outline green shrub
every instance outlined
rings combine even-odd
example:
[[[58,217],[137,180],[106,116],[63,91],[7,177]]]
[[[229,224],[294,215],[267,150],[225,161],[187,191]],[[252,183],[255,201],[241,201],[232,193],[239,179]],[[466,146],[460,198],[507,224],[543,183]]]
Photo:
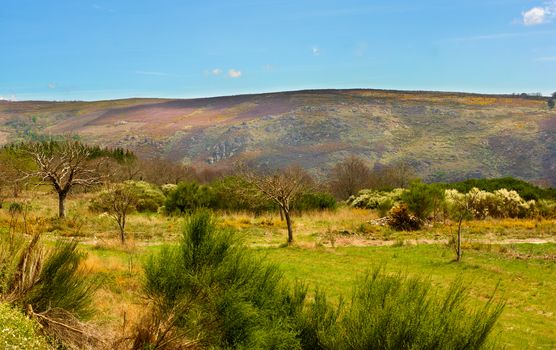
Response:
[[[124,181],[125,185],[130,189],[137,199],[136,208],[138,212],[156,212],[163,205],[165,200],[165,196],[161,189],[157,186],[144,181]]]
[[[539,216],[546,218],[556,218],[556,201],[546,200],[540,200],[537,204],[535,209],[535,213]]]
[[[461,280],[454,282],[445,295],[435,294],[430,280],[408,277],[401,274],[387,275],[382,269],[375,269],[369,273],[358,283],[348,304],[341,303],[338,307],[330,306],[323,295],[318,293],[315,299],[307,309],[304,321],[305,331],[301,333],[306,339],[307,348],[318,349],[478,349],[490,346],[488,340],[491,332],[504,307],[503,303],[497,302],[491,297],[483,307],[471,308],[468,293]]]
[[[177,184],[165,184],[161,186],[161,189],[164,195],[167,196],[170,192],[174,191],[177,187]]]
[[[122,186],[125,191],[134,196],[134,209],[140,212],[156,212],[164,203],[165,197],[161,189],[160,189],[155,185],[142,181],[126,181],[121,184],[117,184],[118,186]],[[108,195],[109,197],[113,189],[107,189],[98,193],[95,198],[92,199],[88,209],[95,212],[106,212],[111,210],[110,206],[111,200],[105,200]]]
[[[396,230],[403,231],[411,231],[420,229],[422,225],[422,220],[415,216],[411,214],[408,208],[407,204],[403,203],[399,205],[394,207],[389,211],[388,218],[388,225]]]
[[[32,305],[34,312],[45,312],[52,308],[62,309],[81,318],[85,318],[89,316],[93,313],[92,304],[92,296],[98,284],[95,280],[88,277],[79,269],[81,263],[86,255],[77,250],[77,241],[67,243],[57,243],[53,251],[48,254],[41,269],[37,280],[21,299],[22,305]]]
[[[292,306],[286,289],[282,287],[282,275],[274,265],[267,264],[253,256],[238,240],[232,233],[218,229],[212,216],[205,210],[188,217],[179,247],[165,248],[157,255],[152,257],[145,265],[145,275],[144,294],[155,306],[155,318],[175,320],[173,324],[153,322],[159,326],[150,331],[143,328],[135,334],[148,341],[138,341],[144,349],[162,342],[164,337],[171,338],[177,349],[180,343],[187,340],[198,342],[202,348],[258,348],[294,349],[299,348],[299,341],[289,319],[289,314]]]
[[[99,284],[80,270],[80,264],[85,256],[77,250],[77,242],[67,242],[57,243],[54,249],[47,249],[40,241],[40,235],[35,235],[30,241],[20,238],[9,243],[4,240],[0,240],[0,297],[36,319],[41,325],[43,332],[53,339],[62,344],[75,348],[95,347],[99,345],[99,338],[90,328],[78,319],[91,316],[93,311],[91,304],[92,296]]]
[[[153,307],[136,327],[133,348],[171,349],[183,347],[187,344],[196,344],[201,348],[312,349],[479,349],[488,346],[489,335],[504,306],[490,298],[481,308],[471,308],[469,295],[462,282],[454,283],[445,295],[436,294],[429,280],[410,278],[403,275],[388,275],[381,269],[374,270],[358,283],[349,303],[342,301],[336,307],[327,302],[326,295],[318,290],[312,299],[308,299],[306,285],[298,284],[291,290],[285,289],[282,276],[276,267],[253,257],[252,253],[243,246],[231,232],[218,229],[212,217],[206,211],[194,214],[187,220],[180,245],[176,247],[168,247],[149,259],[145,266],[144,294]]]
[[[381,218],[387,216],[388,212],[393,208],[394,204],[393,200],[391,199],[387,199],[385,200],[380,202],[378,205],[376,209],[377,209],[378,213]]]
[[[195,182],[181,182],[174,190],[168,193],[164,204],[166,213],[171,214],[176,212],[181,213],[188,213],[200,208],[210,208],[214,203],[214,194],[210,187],[199,184]]]
[[[48,343],[38,332],[39,328],[37,324],[29,319],[20,312],[9,305],[5,303],[0,303],[0,348],[5,349],[23,349],[36,350],[49,349]]]
[[[405,203],[410,211],[419,219],[424,220],[430,217],[434,212],[435,214],[444,206],[444,196],[445,198],[444,190],[441,186],[434,184],[426,184],[419,181],[411,182],[410,188],[401,195],[401,201]]]
[[[305,211],[318,210],[333,210],[337,208],[337,203],[335,197],[328,193],[320,192],[309,192],[303,194],[296,199],[293,205],[293,209],[301,212]]]
[[[261,194],[259,190],[249,183],[240,177],[232,176],[228,176],[213,182],[211,185],[215,198],[213,209],[236,211],[248,211],[256,214],[260,214],[264,212],[277,210],[277,206],[273,202]]]

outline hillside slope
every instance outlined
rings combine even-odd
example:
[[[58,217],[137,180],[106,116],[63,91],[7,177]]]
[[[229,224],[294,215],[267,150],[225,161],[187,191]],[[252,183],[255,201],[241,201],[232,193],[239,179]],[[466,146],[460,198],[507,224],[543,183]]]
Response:
[[[403,161],[409,162],[425,179],[447,181],[475,177],[514,176],[528,180],[541,181],[556,187],[556,111],[548,111],[545,100],[515,97],[466,94],[369,90],[318,90],[182,100],[166,99],[137,99],[91,102],[0,102],[0,143],[6,143],[41,134],[79,134],[84,141],[102,145],[127,147],[144,156],[159,156],[200,165],[228,166],[240,157],[262,164],[278,166],[296,162],[320,175],[347,155],[356,154],[377,165]]]

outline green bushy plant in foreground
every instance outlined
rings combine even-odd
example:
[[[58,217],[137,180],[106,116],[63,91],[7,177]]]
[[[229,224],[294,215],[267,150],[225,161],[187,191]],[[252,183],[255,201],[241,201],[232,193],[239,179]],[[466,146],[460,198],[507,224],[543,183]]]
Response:
[[[417,278],[410,278],[401,274],[389,275],[380,269],[373,269],[359,282],[351,297],[351,303],[342,303],[336,307],[328,304],[324,295],[318,293],[313,302],[308,306],[305,316],[305,334],[312,336],[306,338],[305,348],[316,349],[479,349],[493,346],[489,341],[489,336],[504,307],[503,303],[497,302],[491,297],[484,306],[476,308],[470,307],[468,294],[461,281],[455,282],[444,295],[437,294],[429,280]]]
[[[143,321],[136,331],[135,341],[137,348],[152,348],[159,349],[183,346],[190,341],[205,347],[225,347],[299,349],[295,330],[289,320],[290,305],[287,291],[282,284],[282,276],[276,266],[267,264],[256,258],[240,244],[232,232],[218,229],[211,214],[202,210],[188,218],[183,233],[183,237],[178,247],[164,249],[160,254],[151,258],[145,266],[145,276],[144,293],[155,308],[148,321]],[[149,332],[144,326],[153,323],[157,325],[154,332]],[[161,324],[159,320],[173,320]],[[168,342],[172,344],[167,347],[161,346]]]
[[[38,329],[39,325],[28,318],[18,310],[5,303],[0,303],[0,348],[5,349],[12,349],[45,350],[49,349],[48,342],[39,334]]]
[[[79,320],[92,315],[91,301],[93,293],[98,285],[97,281],[86,276],[80,269],[80,264],[85,256],[77,250],[77,242],[65,242],[56,244],[55,248],[51,249],[46,248],[40,241],[40,235],[35,235],[29,242],[21,237],[9,241],[1,237],[0,246],[0,299],[18,308],[39,322],[44,333],[68,347],[78,349],[93,348],[99,344],[100,340],[90,327]]]
[[[77,250],[77,241],[67,243],[58,243],[52,252],[48,253],[38,275],[38,278],[24,296],[23,294],[20,302],[24,305],[32,305],[34,312],[45,312],[53,308],[61,309],[81,318],[86,318],[92,315],[93,311],[91,304],[92,300],[92,295],[98,283],[79,271],[80,263],[84,259],[85,255]]]
[[[312,349],[477,349],[490,345],[487,340],[504,306],[491,298],[480,308],[470,307],[468,291],[456,282],[445,294],[437,294],[429,280],[408,277],[402,274],[390,275],[379,269],[372,270],[360,281],[348,302],[333,305],[327,301],[325,293],[318,291],[310,300],[306,286],[298,283],[293,289],[286,286],[278,269],[255,258],[237,239],[232,232],[218,229],[212,216],[207,211],[194,214],[188,220],[179,246],[165,248],[145,264],[144,294],[150,302],[150,310],[135,328],[134,336],[130,338],[134,349],[165,349],[182,348],[195,345],[203,348]]]

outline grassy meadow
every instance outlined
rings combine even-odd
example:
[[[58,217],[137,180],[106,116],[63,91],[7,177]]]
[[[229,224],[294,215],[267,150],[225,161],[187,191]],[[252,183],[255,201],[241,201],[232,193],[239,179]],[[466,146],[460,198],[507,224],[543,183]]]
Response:
[[[260,257],[277,264],[291,283],[302,280],[308,284],[310,291],[321,288],[336,302],[351,291],[359,276],[374,266],[383,266],[389,272],[405,272],[411,275],[428,277],[442,291],[453,281],[463,279],[475,300],[484,301],[496,290],[496,297],[506,301],[506,307],[495,329],[498,346],[510,349],[551,349],[556,347],[556,228],[556,221],[531,219],[494,219],[464,222],[464,254],[461,263],[454,262],[455,252],[449,243],[455,232],[455,224],[448,221],[413,232],[397,232],[385,226],[372,225],[370,221],[378,218],[378,214],[370,210],[341,207],[335,211],[314,212],[294,216],[295,245],[285,246],[286,226],[277,213],[258,216],[246,213],[218,213],[219,225],[234,230]],[[46,232],[45,239],[53,242],[59,238],[79,240],[87,255],[83,270],[102,279],[102,286],[95,295],[94,305],[98,311],[92,320],[108,332],[123,333],[141,312],[139,292],[142,280],[142,265],[146,258],[164,245],[175,243],[180,235],[183,219],[156,214],[131,214],[128,219],[128,241],[125,246],[119,243],[115,222],[105,214],[93,214],[88,209],[90,194],[75,194],[67,200],[68,216],[63,222],[56,218],[56,198],[49,192],[24,193],[18,200],[31,203],[23,221],[23,215],[13,218],[6,208],[0,210],[0,223],[3,231],[15,226],[15,232]]]

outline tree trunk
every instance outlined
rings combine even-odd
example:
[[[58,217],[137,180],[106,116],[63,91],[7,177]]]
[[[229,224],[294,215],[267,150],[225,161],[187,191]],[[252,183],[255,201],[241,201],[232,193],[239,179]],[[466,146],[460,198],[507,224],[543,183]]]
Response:
[[[124,228],[120,226],[120,235],[121,243],[124,244],[125,244],[125,233]]]
[[[64,192],[60,192],[58,193],[59,199],[59,218],[65,218],[65,200],[67,195],[68,194]]]
[[[291,219],[289,210],[285,210],[285,209],[283,210],[287,225],[288,233],[288,238],[287,243],[289,244],[293,243],[293,232]]]
[[[457,257],[456,261],[460,262],[462,254],[461,247],[461,233],[462,219],[461,217],[458,223],[457,243]]]
[[[285,221],[284,220],[283,210],[282,207],[279,207],[280,219],[281,221]]]
[[[120,235],[121,243],[124,244],[125,244],[125,216],[123,217],[121,217],[119,221],[118,219],[118,223],[120,230]]]

